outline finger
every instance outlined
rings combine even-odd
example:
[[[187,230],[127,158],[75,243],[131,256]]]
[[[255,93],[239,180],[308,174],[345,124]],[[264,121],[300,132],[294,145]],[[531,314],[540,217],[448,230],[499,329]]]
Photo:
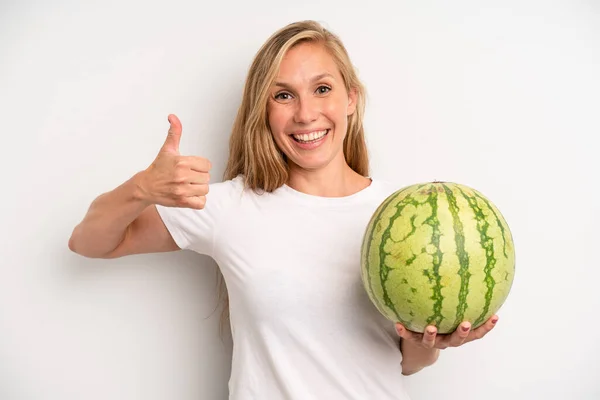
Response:
[[[190,185],[190,192],[192,196],[192,197],[197,196],[205,196],[208,194],[209,190],[209,185],[205,184],[196,184],[194,185]]]
[[[468,337],[471,329],[471,324],[467,321],[465,321],[457,327],[457,328],[450,336],[448,345],[451,347],[457,347],[463,344]]]
[[[187,197],[183,202],[183,206],[187,207],[188,208],[197,209],[199,210],[204,208],[206,203],[206,197],[204,196],[190,196],[192,197]]]
[[[421,336],[420,334],[407,330],[402,324],[398,323],[396,323],[396,330],[399,336],[403,339],[409,341],[416,342],[420,342],[422,334]]]
[[[194,184],[187,182],[182,182],[174,185],[173,189],[173,193],[177,198],[183,199],[191,197],[204,196],[209,192],[209,184]]]
[[[436,340],[437,327],[433,326],[431,326],[431,325],[426,327],[423,334],[422,341],[422,345],[427,348],[433,348],[435,344]]]
[[[180,183],[185,183],[193,185],[207,185],[210,181],[210,174],[206,172],[187,171],[189,172],[183,174],[183,176],[179,175],[175,180]]]
[[[179,162],[183,165],[187,166],[192,170],[200,172],[208,172],[211,170],[212,166],[209,160],[205,158],[201,157],[193,156],[183,156],[179,158]]]
[[[194,171],[190,180],[190,184],[199,185],[205,185],[209,184],[210,180],[210,174],[205,172],[198,172]]]
[[[161,149],[161,151],[179,154],[180,139],[182,132],[182,128],[181,123],[176,115],[171,114],[167,117],[170,124],[170,127],[168,131],[167,137]]]
[[[469,341],[477,340],[482,338],[494,328],[498,320],[499,319],[497,315],[494,315],[484,324],[480,326],[474,330],[472,330],[467,339],[466,342]]]

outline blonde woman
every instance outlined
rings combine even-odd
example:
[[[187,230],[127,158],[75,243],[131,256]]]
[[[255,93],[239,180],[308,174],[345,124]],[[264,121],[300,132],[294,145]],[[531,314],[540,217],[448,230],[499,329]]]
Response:
[[[359,253],[362,234],[374,209],[398,187],[369,177],[368,158],[363,129],[364,89],[339,38],[312,20],[290,24],[273,34],[259,50],[249,72],[230,140],[230,153],[223,182],[209,184],[210,162],[205,158],[180,155],[178,148],[183,126],[175,115],[170,115],[168,136],[153,163],[120,186],[94,200],[82,222],[74,230],[68,247],[85,257],[114,258],[127,255],[188,249],[211,256],[218,264],[227,287],[229,314],[234,344],[230,384],[230,399],[408,399],[401,374],[410,375],[435,362],[441,349],[483,337],[493,326],[498,316],[472,332],[467,322],[450,335],[437,335],[433,326],[422,335],[388,323],[371,303],[360,281]]]

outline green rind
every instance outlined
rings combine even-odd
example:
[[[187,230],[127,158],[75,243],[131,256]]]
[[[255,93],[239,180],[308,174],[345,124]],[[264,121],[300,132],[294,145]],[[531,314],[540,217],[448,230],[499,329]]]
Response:
[[[371,300],[382,314],[391,320],[403,323],[409,329],[422,332],[427,324],[437,325],[439,333],[450,333],[464,319],[471,321],[474,328],[482,323],[502,305],[510,290],[514,274],[514,248],[510,231],[503,217],[491,202],[478,192],[465,186],[451,183],[434,183],[408,186],[392,194],[377,208],[366,229],[361,250],[362,273],[363,283]]]
[[[469,256],[465,248],[465,235],[462,222],[461,222],[459,214],[460,210],[458,207],[457,201],[453,191],[450,189],[449,185],[443,185],[448,201],[448,207],[453,219],[453,230],[454,230],[457,255],[459,260],[460,266],[458,273],[460,280],[460,289],[458,295],[458,304],[454,320],[454,326],[458,326],[462,321],[466,310],[468,306],[466,300],[469,288],[469,281],[471,275],[469,271]]]
[[[395,192],[388,196],[376,210],[370,220],[365,234],[361,251],[362,265],[362,277],[363,283],[367,289],[368,294],[371,300],[381,313],[385,315],[389,318],[389,313],[383,303],[378,296],[375,295],[376,289],[374,288],[371,276],[371,268],[372,263],[369,262],[369,254],[371,250],[374,236],[374,231],[384,229],[381,224],[382,222],[382,214],[387,210],[389,205],[411,189],[410,187],[406,187]],[[404,324],[406,322],[397,316],[398,321]]]
[[[423,223],[432,226],[431,244],[435,247],[435,251],[432,256],[433,271],[431,272],[427,269],[422,271],[428,278],[430,283],[433,283],[431,299],[434,301],[433,308],[433,314],[427,318],[427,324],[433,324],[439,327],[444,319],[442,312],[442,307],[444,298],[442,291],[441,277],[439,273],[440,266],[443,258],[443,254],[440,248],[440,224],[437,216],[438,212],[438,190],[434,184],[430,189],[427,201],[430,205],[432,210],[430,215]]]

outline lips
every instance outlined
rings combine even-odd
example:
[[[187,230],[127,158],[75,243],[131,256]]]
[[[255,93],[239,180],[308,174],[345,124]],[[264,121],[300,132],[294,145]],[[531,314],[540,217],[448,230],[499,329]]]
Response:
[[[302,143],[308,143],[320,140],[322,138],[329,133],[329,129],[321,129],[323,130],[304,131],[291,134],[295,141]]]

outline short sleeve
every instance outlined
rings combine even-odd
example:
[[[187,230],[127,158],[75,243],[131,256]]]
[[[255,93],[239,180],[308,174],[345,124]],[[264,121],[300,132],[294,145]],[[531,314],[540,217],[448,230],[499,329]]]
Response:
[[[237,177],[236,179],[209,185],[209,192],[206,196],[206,203],[204,209],[198,210],[188,208],[168,207],[156,204],[156,208],[163,222],[177,245],[182,249],[188,249],[204,255],[213,256],[214,232],[223,212],[234,197],[236,192],[241,191],[241,180]]]

